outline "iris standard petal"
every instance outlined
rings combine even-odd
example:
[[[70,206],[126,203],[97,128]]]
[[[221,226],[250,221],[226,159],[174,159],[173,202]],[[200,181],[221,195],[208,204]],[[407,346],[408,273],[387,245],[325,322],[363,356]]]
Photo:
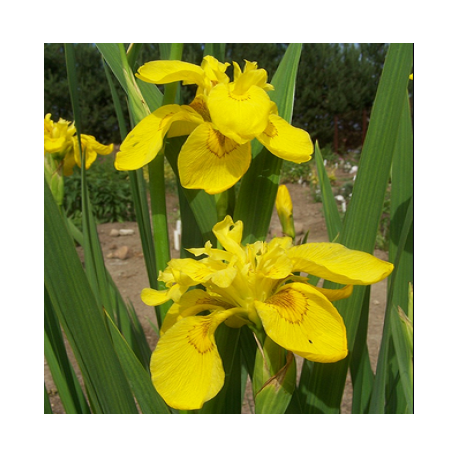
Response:
[[[293,247],[288,251],[288,255],[293,262],[293,270],[304,272],[338,283],[348,285],[366,285],[375,283],[387,277],[392,271],[394,266],[390,263],[379,259],[367,253],[349,249],[342,245],[337,243],[309,243],[302,245]]]
[[[173,104],[160,107],[141,121],[135,127],[127,136],[121,145],[120,150],[116,155],[115,166],[118,170],[135,170],[140,168],[152,161],[161,149],[163,144],[163,139],[172,123],[176,121],[185,121],[195,123],[203,122],[202,118],[195,111],[188,107]]]
[[[213,84],[222,83],[229,83],[229,77],[225,74],[227,67],[231,64],[227,63],[222,63],[212,56],[204,56],[201,66],[205,73],[207,77]]]
[[[197,84],[199,87],[204,85],[205,72],[200,66],[193,64],[176,60],[160,60],[146,63],[138,69],[137,77],[146,82],[157,84],[165,84],[178,81],[182,81],[186,84]]]
[[[281,346],[309,360],[326,363],[338,361],[346,357],[348,351],[345,326],[342,318],[332,304],[319,292],[311,286],[300,283],[291,283],[279,288],[276,293],[264,302],[255,301],[255,307],[268,336]]]
[[[263,69],[252,69],[247,71],[245,67],[245,70],[235,81],[233,92],[235,94],[241,95],[245,93],[249,90],[252,85],[257,86],[263,89],[266,85],[267,81],[267,72]]]
[[[303,130],[292,126],[278,115],[271,114],[266,128],[257,138],[271,153],[285,160],[297,163],[301,163],[309,161],[313,153],[313,144],[309,134]]]
[[[207,103],[210,113],[212,121],[223,134],[239,143],[246,143],[262,133],[267,127],[271,103],[269,97],[264,90],[258,86],[254,85],[250,87],[242,94],[235,94],[232,89],[231,84],[219,84],[213,88],[208,97]]]
[[[213,232],[218,240],[226,251],[236,255],[238,257],[245,261],[246,257],[245,252],[241,246],[241,244],[243,233],[243,222],[238,220],[235,224],[229,214],[223,220],[213,226]]]
[[[203,403],[216,396],[223,386],[225,376],[221,359],[216,346],[214,332],[220,322],[217,311],[207,316],[192,316],[181,319],[164,334],[159,340],[157,346],[152,355],[150,367],[154,386],[158,392],[169,406],[177,409],[188,410],[198,409],[202,407]]]
[[[220,193],[230,188],[244,175],[250,165],[251,157],[251,143],[241,145],[226,137],[220,132],[214,129],[210,123],[205,123],[198,126],[191,134],[183,146],[178,157],[178,166],[181,183],[183,187],[193,189],[203,189],[210,194]]]

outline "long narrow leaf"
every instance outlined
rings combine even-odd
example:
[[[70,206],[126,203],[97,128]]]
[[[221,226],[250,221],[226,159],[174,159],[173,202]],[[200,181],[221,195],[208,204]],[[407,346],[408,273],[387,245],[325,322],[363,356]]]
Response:
[[[119,357],[122,367],[131,386],[140,408],[144,414],[169,414],[170,410],[154,388],[148,371],[143,366],[134,353],[131,348],[114,323],[112,319],[108,316],[107,318],[110,326],[113,343]]]
[[[53,414],[52,408],[50,402],[48,393],[46,387],[46,385],[44,385],[44,414]]]
[[[406,316],[400,307],[396,308],[392,306],[391,311],[391,326],[393,341],[396,357],[398,362],[401,384],[408,407],[408,413],[413,414],[413,367],[411,341],[411,337],[407,328],[407,327],[411,325]]]
[[[64,408],[67,414],[73,414],[80,413],[72,395],[68,382],[69,380],[65,377],[58,360],[54,352],[47,333],[45,331],[44,338],[45,336],[44,345],[45,357],[52,376]]]
[[[136,124],[151,111],[159,107],[162,103],[162,95],[155,85],[146,83],[140,80],[136,80],[129,65],[123,44],[109,43],[96,43],[97,47],[100,51],[124,90],[129,96],[129,101]]]
[[[134,171],[129,171],[129,180],[131,187],[133,202],[142,245],[142,249],[149,282],[152,287],[157,288],[157,271],[155,261],[155,255],[149,211],[146,192],[145,180],[142,169]],[[112,96],[118,121],[121,136],[121,140],[125,138],[127,134],[127,128],[123,117],[120,99],[118,95],[111,75],[104,60],[103,59],[105,72]]]
[[[91,413],[83,392],[68,356],[60,324],[52,305],[47,289],[45,287],[44,304],[44,330],[51,347],[53,356],[57,359],[59,369],[65,379],[65,383],[72,398],[72,402],[76,408],[78,413]]]
[[[395,268],[392,275],[387,301],[387,306],[385,316],[381,347],[377,368],[373,395],[370,406],[370,413],[384,413],[386,399],[385,398],[385,386],[388,378],[389,366],[389,350],[391,338],[391,319],[392,315],[391,310],[394,306],[392,300],[394,292],[394,286],[397,281],[397,271],[404,249],[413,221],[413,202],[411,199],[407,212],[400,238],[396,257],[394,262]]]
[[[45,283],[49,296],[80,367],[94,409],[100,413],[138,413],[128,384],[112,346],[110,337],[105,326],[102,314],[86,277],[70,236],[45,180],[44,252],[45,256],[44,272],[45,276]]]
[[[332,190],[331,184],[325,168],[318,142],[316,142],[315,149],[315,160],[322,198],[323,204],[324,215],[327,228],[329,242],[338,242],[338,237],[342,230],[342,222]]]

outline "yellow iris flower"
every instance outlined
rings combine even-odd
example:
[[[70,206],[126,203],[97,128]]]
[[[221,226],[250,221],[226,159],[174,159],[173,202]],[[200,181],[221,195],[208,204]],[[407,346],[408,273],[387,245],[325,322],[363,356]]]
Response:
[[[51,114],[47,114],[44,119],[44,152],[51,154],[56,161],[63,162],[62,166],[64,175],[68,176],[73,174],[73,166],[77,165],[81,168],[81,157],[79,145],[74,124],[61,118],[56,122],[51,121]],[[81,134],[81,144],[85,154],[85,161],[86,169],[88,169],[96,159],[98,154],[103,155],[109,155],[113,150],[113,144],[105,145],[99,143],[92,135]]]
[[[229,215],[214,227],[213,232],[224,249],[214,249],[209,241],[204,248],[188,250],[196,256],[205,255],[202,259],[173,259],[158,278],[166,284],[167,290],[159,291],[147,288],[142,291],[142,300],[149,305],[158,305],[172,299],[174,303],[165,317],[161,330],[161,336],[151,359],[152,380],[158,392],[171,407],[179,409],[198,409],[222,389],[225,375],[214,337],[215,330],[223,322],[232,327],[248,325],[254,329],[263,329],[270,338],[282,347],[310,360],[324,363],[338,361],[346,357],[348,351],[344,321],[331,302],[349,296],[354,285],[366,285],[380,281],[391,273],[393,265],[366,253],[348,249],[337,243],[311,243],[294,247],[290,237],[275,238],[269,243],[260,241],[242,246],[243,225],[241,221],[234,223]],[[307,278],[293,273],[306,272],[347,286],[337,290],[319,288],[308,284]],[[188,289],[201,284],[205,289]],[[197,315],[208,310],[207,315]]]
[[[246,62],[243,73],[238,64],[234,62],[234,82],[225,74],[228,63],[223,64],[207,55],[200,66],[180,61],[156,61],[148,63],[139,68],[137,77],[147,82],[161,84],[181,81],[185,84],[197,84],[196,97],[190,105],[165,105],[143,119],[128,135],[122,144],[116,157],[115,166],[118,170],[132,170],[140,168],[153,160],[162,148],[165,135],[169,137],[189,135],[178,156],[178,169],[182,186],[191,189],[203,189],[210,194],[216,194],[233,186],[246,173],[251,161],[251,142],[255,137],[271,152],[281,158],[298,163],[309,161],[313,152],[313,145],[308,133],[292,126],[278,115],[277,108],[266,93],[274,88],[267,81],[267,71],[258,68],[255,62]]]

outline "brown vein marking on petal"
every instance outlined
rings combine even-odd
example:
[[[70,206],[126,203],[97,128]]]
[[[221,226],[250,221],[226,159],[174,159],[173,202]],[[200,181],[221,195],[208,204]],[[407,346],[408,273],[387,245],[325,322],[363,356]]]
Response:
[[[275,309],[283,319],[293,324],[300,323],[305,315],[307,314],[308,304],[306,296],[301,292],[294,290],[283,290],[273,295],[273,296],[266,300],[266,303]]]
[[[199,353],[203,354],[213,349],[214,345],[208,335],[209,328],[211,324],[210,320],[206,320],[193,326],[188,333],[187,336],[188,343],[192,345]]]
[[[209,130],[209,134],[207,140],[207,146],[208,150],[219,158],[223,158],[226,154],[230,154],[234,150],[237,148],[238,144],[234,141],[226,137],[218,131],[214,130]]]
[[[241,94],[237,94],[233,91],[229,91],[228,95],[229,95],[230,98],[238,102],[243,102],[251,99],[251,95],[247,93]]]
[[[278,136],[278,130],[273,123],[269,121],[267,126],[263,133],[267,136],[271,138]]]
[[[160,131],[164,129],[163,128],[164,125],[170,117],[176,114],[175,112],[171,112],[162,117],[158,126],[158,129],[156,130]]]
[[[211,121],[210,113],[206,104],[202,99],[199,98],[195,98],[189,106],[193,108],[196,112],[200,114],[204,120],[208,122]]]

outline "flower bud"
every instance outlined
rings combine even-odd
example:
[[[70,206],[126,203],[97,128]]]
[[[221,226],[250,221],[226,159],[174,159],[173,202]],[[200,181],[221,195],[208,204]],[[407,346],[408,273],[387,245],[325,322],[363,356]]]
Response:
[[[288,236],[294,239],[296,234],[295,233],[294,221],[293,216],[293,207],[291,198],[288,190],[285,185],[280,185],[278,189],[276,201],[276,208],[282,227],[283,233]]]

